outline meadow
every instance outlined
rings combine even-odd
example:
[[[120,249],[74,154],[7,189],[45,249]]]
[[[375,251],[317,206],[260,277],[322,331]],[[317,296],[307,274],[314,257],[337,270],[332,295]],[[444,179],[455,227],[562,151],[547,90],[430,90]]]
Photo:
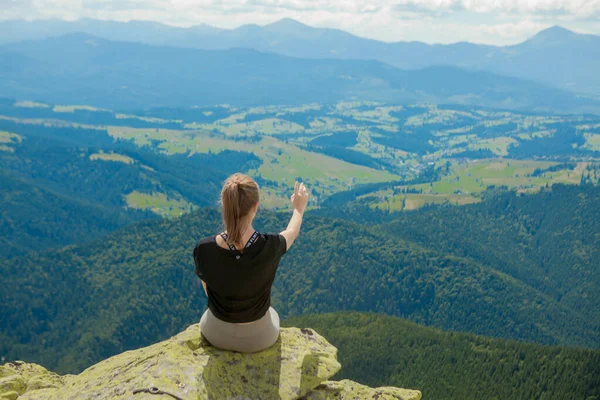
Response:
[[[394,105],[371,102],[342,102],[335,104],[310,104],[295,107],[271,106],[248,108],[225,106],[184,109],[160,109],[123,113],[81,105],[53,105],[34,102],[18,102],[0,110],[0,118],[14,123],[105,131],[116,141],[129,142],[138,147],[169,156],[187,156],[217,154],[227,150],[251,153],[261,161],[247,172],[260,181],[264,190],[263,205],[271,209],[285,208],[288,202],[290,188],[295,180],[304,180],[313,193],[312,207],[316,207],[329,196],[369,184],[418,180],[424,171],[433,167],[437,172],[432,178],[415,184],[397,185],[362,193],[357,200],[378,208],[392,210],[412,210],[427,204],[466,204],[477,202],[488,187],[502,186],[528,192],[556,183],[579,184],[587,166],[600,161],[600,122],[595,116],[534,115],[469,107],[422,105]],[[128,206],[151,210],[158,214],[171,216],[187,210],[192,203],[185,197],[154,193],[124,193]],[[1,132],[0,150],[11,152],[22,138],[10,132]],[[134,163],[127,155],[98,152],[89,157],[93,160]],[[570,166],[557,170],[557,165],[566,164]],[[552,171],[533,174],[548,169]]]
[[[446,204],[459,205],[470,204],[481,201],[481,194],[491,187],[503,187],[529,193],[537,192],[541,187],[550,186],[556,183],[579,184],[584,173],[589,163],[583,162],[569,165],[556,162],[502,159],[482,159],[478,160],[449,162],[443,169],[447,172],[440,180],[426,184],[408,185],[399,185],[392,188],[367,194],[359,197],[362,202],[366,202],[377,208],[391,211],[406,210],[413,210],[427,204]]]
[[[164,217],[178,217],[184,214],[192,211],[196,208],[193,204],[189,203],[184,200],[175,198],[170,198],[162,193],[142,193],[135,191],[126,195],[127,206],[132,208],[144,210],[149,210]]]

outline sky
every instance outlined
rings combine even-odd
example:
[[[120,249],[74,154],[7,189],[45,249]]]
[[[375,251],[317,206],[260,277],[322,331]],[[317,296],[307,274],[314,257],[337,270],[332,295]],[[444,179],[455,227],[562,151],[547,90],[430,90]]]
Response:
[[[462,41],[500,45],[519,43],[543,29],[554,25],[558,25],[582,33],[600,34],[600,0],[361,0],[0,0],[0,20],[23,19],[29,20],[46,19],[74,20],[84,18],[121,21],[138,20],[154,21],[182,27],[203,24],[224,28],[233,28],[246,24],[267,24],[283,18],[292,18],[311,26],[342,29],[356,35],[389,42],[398,41],[421,41],[429,43],[452,43]]]

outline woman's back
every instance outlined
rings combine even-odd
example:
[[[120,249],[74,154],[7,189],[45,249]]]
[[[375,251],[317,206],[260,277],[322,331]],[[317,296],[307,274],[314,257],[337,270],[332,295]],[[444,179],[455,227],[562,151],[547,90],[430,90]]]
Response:
[[[292,217],[286,229],[279,234],[258,234],[251,225],[258,210],[259,198],[258,185],[250,177],[240,174],[235,174],[227,179],[222,190],[223,221],[226,229],[222,234],[202,239],[194,249],[194,259],[196,266],[196,273],[200,278],[208,298],[208,309],[201,318],[200,325],[203,336],[213,345],[222,349],[246,352],[260,351],[274,344],[279,334],[279,315],[270,305],[271,289],[281,257],[293,243],[299,233],[303,214],[308,198],[304,185],[296,182],[293,194],[291,198],[294,209]],[[247,242],[246,247],[241,244]]]
[[[264,234],[259,236],[255,242],[241,253],[220,247],[215,236],[205,238],[199,242],[194,251],[194,257],[198,266],[198,275],[207,284],[208,305],[214,315],[223,321],[235,323],[243,323],[257,320],[263,316],[270,306],[270,292],[281,257],[286,251],[286,245],[285,238],[281,235]]]

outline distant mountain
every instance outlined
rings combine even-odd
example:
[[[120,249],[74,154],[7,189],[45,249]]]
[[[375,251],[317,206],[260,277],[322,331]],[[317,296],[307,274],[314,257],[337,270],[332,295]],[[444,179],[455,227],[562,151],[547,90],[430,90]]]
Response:
[[[75,32],[82,32],[113,40],[122,40],[157,45],[164,45],[205,49],[226,49],[242,47],[296,57],[377,60],[403,69],[416,69],[439,65],[447,65],[491,72],[528,79],[533,79],[546,84],[600,97],[600,74],[595,73],[600,69],[600,36],[578,34],[559,27],[552,27],[541,32],[521,44],[509,46],[496,46],[461,43],[446,45],[430,45],[419,42],[404,42],[388,43],[358,37],[338,29],[314,28],[290,19],[285,19],[264,26],[246,25],[231,30],[216,28],[204,25],[187,28],[174,27],[151,22],[133,21],[125,23],[84,19],[79,21],[69,22],[55,20],[30,22],[18,21],[0,22],[0,44],[32,39],[40,39]]]
[[[485,70],[522,78],[536,80],[578,92],[591,94],[596,96],[600,95],[600,40],[600,36],[578,34],[559,27],[553,27],[539,33],[529,40],[517,45],[503,48],[498,48],[493,52],[488,53],[485,58],[481,58],[477,64],[462,66],[480,68]]]
[[[132,21],[127,23],[87,19],[82,19],[77,21],[48,20],[36,21],[20,21],[16,20],[0,22],[0,44],[12,43],[27,40],[37,40],[79,32],[88,34],[112,40],[119,40],[160,45],[176,44],[178,46],[195,47],[197,38],[207,35],[213,35],[223,30],[205,25],[195,26],[191,28],[181,28],[148,21]]]
[[[430,67],[419,70],[404,71],[376,61],[320,59],[299,59],[245,49],[219,50],[199,50],[110,41],[83,34],[72,34],[56,38],[11,44],[0,47],[0,97],[40,100],[61,104],[84,104],[112,108],[144,108],[166,106],[210,105],[226,103],[242,105],[325,103],[356,99],[406,103],[418,102],[472,104],[500,108],[534,111],[579,112],[600,110],[600,101],[580,98],[567,92],[530,82],[483,72],[473,72],[453,67]],[[288,22],[274,26],[280,30],[294,30]]]

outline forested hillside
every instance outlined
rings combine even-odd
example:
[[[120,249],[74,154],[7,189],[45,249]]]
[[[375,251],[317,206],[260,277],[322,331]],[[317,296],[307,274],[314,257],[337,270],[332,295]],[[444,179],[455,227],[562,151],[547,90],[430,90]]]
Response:
[[[491,198],[484,203],[463,208],[446,207],[417,213],[399,214],[395,221],[385,226],[386,231],[396,237],[417,242],[426,247],[433,246],[446,254],[469,258],[515,278],[593,321],[600,320],[600,294],[597,290],[600,284],[600,187],[591,185],[574,186],[570,185],[555,185],[550,189],[544,189],[536,196],[520,195],[510,192]]]
[[[129,211],[92,202],[74,199],[30,183],[15,177],[11,174],[0,170],[0,257],[13,256],[25,253],[29,251],[37,251],[52,247],[56,247],[68,244],[92,240],[142,218],[147,217],[145,213]]]
[[[190,211],[197,206],[211,206],[216,204],[221,182],[231,173],[239,169],[243,171],[260,164],[258,157],[246,152],[225,151],[218,154],[203,154],[190,157],[178,156],[169,157],[139,148],[127,142],[116,141],[103,129],[92,129],[23,124],[0,119],[0,133],[5,129],[11,133],[4,133],[3,149],[0,153],[0,172],[4,178],[1,183],[0,210],[2,217],[0,236],[5,244],[0,251],[0,256],[12,256],[27,250],[37,250],[90,240],[137,220],[157,217],[157,214],[176,216]]]
[[[499,339],[493,339],[461,333],[445,332],[415,324],[398,318],[382,315],[344,312],[291,318],[283,322],[284,326],[310,327],[326,337],[339,350],[338,357],[343,366],[335,379],[350,379],[370,385],[384,385],[420,388],[424,399],[449,400],[536,399],[550,400],[565,399],[597,399],[600,395],[600,351],[546,346]]]
[[[0,302],[4,308],[0,320],[0,329],[5,337],[0,343],[0,355],[39,362],[60,372],[75,371],[112,354],[160,340],[199,319],[206,301],[197,277],[193,273],[191,250],[198,239],[222,229],[218,210],[202,209],[182,218],[140,223],[90,243],[0,262],[5,287],[18,287],[22,290],[0,292]],[[512,338],[549,344],[595,347],[600,343],[598,321],[582,311],[562,302],[488,264],[442,251],[437,243],[420,244],[390,235],[385,226],[366,227],[350,222],[317,217],[308,212],[300,239],[282,261],[273,291],[273,303],[283,318],[300,314],[329,312],[343,310],[373,311],[399,316],[444,329],[466,331],[491,336]],[[280,231],[287,223],[288,213],[273,213],[263,210],[256,227],[264,231]],[[563,194],[573,202],[591,189],[584,187]],[[552,206],[541,202],[540,214]],[[468,213],[472,206],[460,209]]]

